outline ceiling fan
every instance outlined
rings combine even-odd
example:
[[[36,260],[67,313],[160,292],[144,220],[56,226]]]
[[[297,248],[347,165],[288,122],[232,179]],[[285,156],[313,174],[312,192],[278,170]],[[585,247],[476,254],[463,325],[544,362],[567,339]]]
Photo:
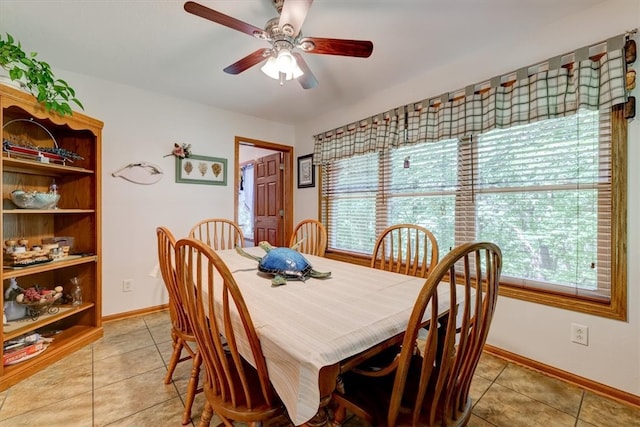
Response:
[[[337,55],[367,58],[371,55],[373,48],[373,43],[369,41],[311,37],[303,37],[300,30],[313,0],[270,0],[280,16],[267,20],[264,30],[192,1],[188,1],[184,4],[184,8],[187,12],[263,40],[267,40],[271,44],[271,48],[263,48],[257,50],[223,69],[225,73],[232,74],[238,74],[261,62],[266,61],[262,69],[264,73],[273,78],[279,80],[281,85],[287,80],[297,79],[305,90],[313,88],[317,85],[317,80],[305,62],[301,54],[292,50],[297,49],[307,53]]]

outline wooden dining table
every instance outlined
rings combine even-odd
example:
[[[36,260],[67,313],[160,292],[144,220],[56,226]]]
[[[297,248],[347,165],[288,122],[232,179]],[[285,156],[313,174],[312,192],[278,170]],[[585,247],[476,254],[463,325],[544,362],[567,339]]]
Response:
[[[417,295],[424,284],[425,279],[385,271],[310,255],[304,255],[316,271],[331,271],[331,277],[324,279],[309,278],[305,281],[290,281],[285,285],[275,287],[271,286],[271,276],[259,272],[257,262],[240,255],[234,250],[216,251],[230,269],[243,295],[261,344],[271,382],[286,408],[291,421],[297,425],[322,423],[323,409],[328,403],[344,364],[358,355],[386,345],[400,336],[405,331]],[[443,312],[449,309],[448,293],[439,295],[439,304]],[[265,256],[264,251],[258,247],[249,247],[245,251],[257,256]],[[252,363],[250,351],[243,353],[241,344],[240,351]]]

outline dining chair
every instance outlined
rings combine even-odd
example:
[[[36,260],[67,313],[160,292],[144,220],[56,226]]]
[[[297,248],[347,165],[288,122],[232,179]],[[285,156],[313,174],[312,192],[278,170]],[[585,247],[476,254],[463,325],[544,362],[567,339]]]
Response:
[[[233,249],[236,246],[244,247],[245,245],[243,232],[239,226],[233,221],[221,218],[209,218],[201,221],[195,224],[191,229],[189,233],[189,237],[197,239],[207,244],[215,250]]]
[[[296,225],[290,239],[289,246],[293,248],[295,246],[298,251],[302,253],[320,256],[324,256],[327,244],[327,231],[323,224],[319,221],[312,219],[305,219]]]
[[[500,247],[488,242],[469,242],[453,249],[433,269],[418,295],[411,314],[397,357],[385,372],[346,372],[341,375],[342,387],[331,396],[337,406],[334,412],[335,425],[339,425],[344,421],[347,409],[373,425],[399,426],[466,426],[471,414],[472,404],[469,394],[470,384],[487,337],[497,300],[502,258]],[[427,331],[422,352],[415,352],[413,344],[425,325]],[[456,316],[461,313],[461,332],[456,332]],[[349,369],[347,361],[342,369]]]
[[[396,224],[385,229],[378,237],[374,246],[371,262],[371,267],[404,274],[426,278],[438,262],[439,252],[437,241],[434,235],[425,227],[413,224]]]
[[[169,228],[161,226],[156,228],[159,263],[162,277],[169,295],[169,312],[172,325],[171,334],[173,349],[164,383],[169,384],[172,380],[173,374],[178,363],[192,359],[191,375],[188,382],[182,425],[191,423],[191,410],[195,395],[203,390],[198,388],[198,382],[202,360],[201,356],[197,350],[195,337],[193,333],[190,321],[181,299],[176,279],[175,258],[175,239]],[[182,358],[183,348],[187,354]]]
[[[204,387],[206,402],[199,426],[208,426],[214,412],[226,426],[232,426],[234,421],[247,423],[253,425],[283,414],[285,409],[272,387],[258,336],[243,297],[228,267],[210,246],[196,239],[186,238],[176,242],[177,276],[181,294],[191,320],[197,344],[205,366]],[[247,362],[240,353],[240,347],[251,356],[252,363]]]

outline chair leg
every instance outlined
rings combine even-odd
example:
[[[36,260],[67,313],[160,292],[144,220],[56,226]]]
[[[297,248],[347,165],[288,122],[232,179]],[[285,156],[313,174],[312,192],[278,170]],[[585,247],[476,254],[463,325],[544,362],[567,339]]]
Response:
[[[332,399],[331,404],[333,412],[333,416],[331,420],[331,425],[338,427],[345,421],[346,417],[346,407],[338,402],[336,402],[336,399]],[[336,380],[336,391],[341,394],[345,394],[344,384],[342,376],[338,376]]]
[[[177,337],[174,341],[173,348],[173,352],[169,364],[167,373],[164,380],[165,384],[171,383],[173,374],[178,363],[180,359],[181,353],[184,346],[184,342],[181,338]]]
[[[342,425],[346,418],[346,408],[345,406],[340,404],[336,404],[333,411],[333,419],[331,420],[331,424],[336,427],[338,427]]]
[[[185,411],[184,409],[182,424],[185,425],[189,424],[191,420],[191,410],[196,393],[197,393],[198,383],[202,358],[200,353],[196,352],[193,358],[193,366],[191,372],[191,376],[189,380],[187,388],[187,392],[185,404]]]
[[[213,415],[213,410],[211,406],[208,401],[207,401],[204,408],[198,427],[209,427],[211,419],[212,419]]]

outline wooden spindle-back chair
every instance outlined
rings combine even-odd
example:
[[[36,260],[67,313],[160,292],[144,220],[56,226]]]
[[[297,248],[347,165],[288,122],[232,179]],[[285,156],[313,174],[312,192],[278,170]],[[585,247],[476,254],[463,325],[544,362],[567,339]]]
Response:
[[[302,253],[320,256],[324,256],[327,245],[327,231],[323,224],[319,221],[311,219],[306,219],[297,224],[294,230],[289,243],[289,247],[296,247],[297,250]]]
[[[385,229],[378,237],[374,246],[371,262],[371,267],[409,275],[426,278],[438,262],[439,258],[439,251],[437,241],[433,234],[427,228],[414,224],[396,224]]]
[[[245,245],[243,232],[239,226],[233,221],[221,218],[209,218],[201,221],[195,224],[191,229],[189,233],[189,237],[197,239],[205,243],[215,250],[233,249],[236,246],[244,247]]]
[[[484,242],[471,242],[455,248],[442,259],[429,275],[417,298],[395,363],[385,376],[378,373],[347,372],[342,375],[344,392],[334,392],[333,400],[337,405],[334,415],[336,426],[343,422],[347,410],[377,426],[466,426],[471,414],[472,404],[469,394],[470,385],[489,331],[497,299],[502,260],[501,251],[495,244]],[[423,352],[417,354],[414,350],[418,333],[426,324],[427,333]],[[462,321],[460,331],[456,331],[456,318]]]
[[[213,412],[228,426],[232,426],[234,422],[259,423],[283,413],[283,407],[271,385],[264,356],[251,317],[237,283],[228,268],[211,247],[195,238],[180,239],[176,244],[177,276],[181,293],[191,319],[196,340],[205,365],[204,391],[206,402],[200,426],[208,426]],[[242,357],[240,349],[251,356],[253,366]]]
[[[183,304],[176,280],[175,259],[175,238],[167,227],[162,226],[156,228],[159,264],[162,277],[169,296],[169,306],[170,318],[172,323],[171,334],[173,345],[173,351],[170,359],[167,373],[164,380],[165,384],[169,384],[172,380],[174,372],[178,363],[191,359],[192,363],[191,375],[188,382],[182,424],[185,425],[191,423],[191,410],[196,393],[202,391],[198,386],[199,373],[202,359],[198,352],[190,321]],[[186,350],[186,355],[182,357],[182,349]]]

